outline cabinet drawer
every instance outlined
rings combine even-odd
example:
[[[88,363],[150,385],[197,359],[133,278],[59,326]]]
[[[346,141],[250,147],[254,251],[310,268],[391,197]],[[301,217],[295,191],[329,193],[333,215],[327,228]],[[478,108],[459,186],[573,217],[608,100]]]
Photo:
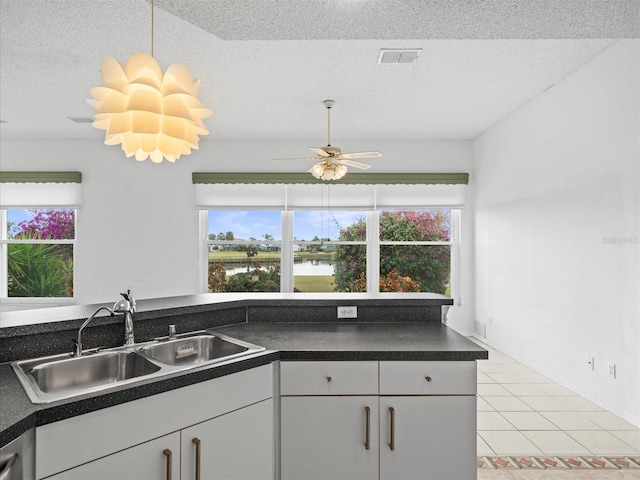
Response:
[[[428,361],[418,362],[384,361],[380,363],[380,395],[441,395],[445,394],[462,395],[475,395],[477,387],[476,383],[477,377],[476,363],[463,361]]]
[[[378,394],[378,362],[374,361],[356,362],[345,362],[323,361],[312,362],[304,361],[302,362],[281,362],[281,395],[349,395]]]

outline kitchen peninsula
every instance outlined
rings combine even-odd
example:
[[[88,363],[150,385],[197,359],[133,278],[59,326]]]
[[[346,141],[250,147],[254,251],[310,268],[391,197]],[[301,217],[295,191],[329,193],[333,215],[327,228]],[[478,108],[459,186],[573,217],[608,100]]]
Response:
[[[170,393],[184,392],[262,369],[265,392],[247,400],[246,406],[258,403],[271,412],[277,410],[275,431],[281,430],[282,445],[272,450],[281,452],[273,466],[274,478],[314,477],[306,471],[297,450],[315,447],[301,443],[296,430],[311,409],[339,419],[353,409],[358,412],[351,425],[363,439],[355,443],[363,466],[347,460],[355,470],[347,474],[354,477],[373,475],[369,469],[380,468],[381,478],[400,478],[407,473],[397,469],[397,461],[411,468],[419,468],[406,459],[424,460],[425,454],[417,456],[405,447],[415,439],[402,436],[412,424],[419,425],[424,422],[416,413],[431,411],[431,439],[417,438],[421,445],[430,445],[446,467],[447,445],[455,441],[457,462],[475,470],[475,360],[486,359],[489,353],[442,323],[443,313],[452,300],[438,295],[422,299],[327,300],[307,299],[238,299],[214,302],[210,295],[140,301],[136,324],[137,341],[167,335],[168,324],[175,324],[178,333],[206,329],[266,348],[260,353],[198,368],[153,381],[146,381],[45,405],[32,405],[7,362],[68,351],[74,331],[97,306],[53,308],[56,322],[41,321],[47,314],[44,310],[31,312],[33,323],[0,329],[0,377],[1,391],[0,446],[35,426],[43,432],[38,438],[47,439],[47,429],[99,415],[131,408],[151,397],[159,400]],[[83,335],[89,348],[121,344],[122,318],[98,317],[94,326],[88,327]],[[149,435],[140,435],[100,452],[101,457],[109,456],[205,420],[193,417],[180,425],[170,423]],[[37,473],[40,479],[92,461],[84,456],[71,464],[53,464]],[[328,443],[321,432],[314,439],[318,448],[337,448],[335,469],[353,452]],[[336,308],[343,305],[357,306],[358,319],[336,319]],[[19,322],[28,312],[7,313],[5,321]],[[275,376],[279,381],[264,381]]]

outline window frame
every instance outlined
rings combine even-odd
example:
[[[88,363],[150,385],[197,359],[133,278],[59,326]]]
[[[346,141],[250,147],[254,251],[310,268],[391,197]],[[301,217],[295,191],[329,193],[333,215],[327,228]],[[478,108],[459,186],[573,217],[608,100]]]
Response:
[[[77,267],[77,242],[78,232],[77,225],[78,207],[72,206],[50,206],[6,207],[0,207],[0,256],[1,269],[0,288],[0,298],[3,304],[10,305],[32,305],[41,307],[45,306],[72,305],[76,303]],[[13,244],[23,244],[72,245],[73,273],[73,296],[69,297],[8,297],[8,246]],[[74,239],[31,239],[25,240],[8,238],[8,210],[74,210]]]
[[[460,265],[460,228],[462,208],[458,207],[427,206],[421,207],[412,206],[364,210],[366,223],[366,240],[355,242],[359,244],[366,244],[366,265],[367,293],[333,292],[337,295],[365,295],[369,297],[405,296],[410,295],[418,297],[432,295],[432,292],[405,293],[401,292],[379,292],[380,264],[380,245],[447,245],[451,247],[450,282],[450,297],[457,305],[461,304],[459,275]],[[379,219],[382,211],[403,211],[448,210],[451,215],[451,233],[449,241],[408,241],[404,242],[380,241],[379,234]],[[293,294],[293,243],[318,243],[308,241],[302,242],[293,240],[293,217],[296,210],[306,210],[305,208],[286,210],[274,208],[257,207],[244,207],[237,210],[279,210],[281,214],[281,226],[282,230],[281,241],[260,241],[260,243],[278,243],[281,248],[281,270],[280,294]],[[230,241],[208,240],[208,211],[213,210],[228,210],[233,209],[228,207],[199,209],[200,241],[200,276],[201,292],[208,293],[208,245],[228,243]],[[341,244],[346,243],[341,241],[332,241],[324,243]]]

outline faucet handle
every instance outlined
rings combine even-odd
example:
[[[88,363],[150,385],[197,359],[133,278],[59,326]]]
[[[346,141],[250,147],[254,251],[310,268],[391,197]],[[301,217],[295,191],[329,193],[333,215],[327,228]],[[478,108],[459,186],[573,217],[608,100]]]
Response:
[[[131,294],[131,290],[127,289],[126,293],[120,293],[121,296],[128,302],[129,302],[130,307],[130,311],[135,312],[136,306],[136,302],[134,298]]]

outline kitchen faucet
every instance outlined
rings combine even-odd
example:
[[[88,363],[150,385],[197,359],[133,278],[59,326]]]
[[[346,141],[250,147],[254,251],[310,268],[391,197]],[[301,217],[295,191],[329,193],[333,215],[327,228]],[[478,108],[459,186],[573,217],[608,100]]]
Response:
[[[75,343],[75,356],[82,356],[83,352],[82,341],[82,331],[93,319],[100,311],[105,310],[109,312],[111,317],[116,313],[123,313],[125,326],[124,343],[125,346],[130,346],[135,344],[134,328],[133,319],[136,308],[136,302],[128,289],[126,293],[121,293],[123,299],[116,301],[112,309],[105,307],[100,307],[89,317],[85,320],[78,331],[77,340]]]

